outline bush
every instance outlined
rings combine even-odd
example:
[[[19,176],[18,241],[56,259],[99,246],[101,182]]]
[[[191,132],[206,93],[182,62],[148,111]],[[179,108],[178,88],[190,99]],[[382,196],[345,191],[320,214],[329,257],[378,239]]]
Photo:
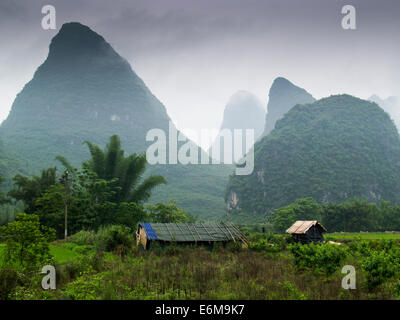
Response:
[[[19,281],[19,277],[18,274],[13,268],[9,267],[5,267],[5,268],[0,269],[0,300],[7,300],[11,297],[10,296],[15,290],[17,286]]]
[[[131,229],[125,226],[119,225],[112,225],[110,226],[104,227],[99,230],[96,237],[95,244],[98,251],[104,251],[117,253],[121,256],[125,256],[132,248],[135,242]]]
[[[94,245],[96,241],[96,233],[93,231],[91,231],[81,230],[70,237],[70,241],[78,245]]]
[[[303,268],[325,273],[329,275],[333,273],[340,267],[342,263],[345,259],[347,255],[347,249],[343,247],[338,245],[322,244],[306,244],[304,245],[297,243],[289,246],[289,248],[294,257],[294,263],[297,268]]]
[[[34,269],[51,261],[52,256],[50,255],[49,242],[55,239],[55,230],[40,225],[38,215],[19,213],[17,216],[15,221],[8,223],[8,225],[0,227],[0,234],[4,237],[6,244],[5,260],[7,264],[20,267],[24,269]]]
[[[307,296],[304,294],[289,281],[285,281],[283,282],[279,282],[279,286],[283,289],[284,293],[285,299],[292,300],[307,300]]]
[[[287,243],[287,237],[282,235],[267,234],[262,237],[258,236],[253,239],[252,240],[249,245],[249,248],[252,249],[256,251],[260,251],[277,252],[281,251],[286,247]]]
[[[380,252],[372,251],[369,256],[364,259],[361,265],[363,270],[366,272],[366,284],[369,290],[371,290],[383,283],[388,279],[394,276],[398,270],[399,260],[393,256],[389,253],[381,251]]]

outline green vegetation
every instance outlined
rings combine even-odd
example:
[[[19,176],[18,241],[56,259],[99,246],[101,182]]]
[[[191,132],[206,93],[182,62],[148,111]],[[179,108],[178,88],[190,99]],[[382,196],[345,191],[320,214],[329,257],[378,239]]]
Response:
[[[230,207],[232,217],[238,212],[263,218],[275,209],[286,206],[301,198],[312,197],[319,203],[340,203],[349,199],[357,198],[377,203],[383,199],[393,204],[400,204],[400,143],[399,134],[389,116],[376,104],[347,95],[340,95],[322,99],[310,104],[296,105],[280,120],[276,123],[275,128],[270,134],[255,144],[255,170],[250,176],[232,176],[227,187],[226,200]],[[361,220],[362,228],[357,231],[370,227]],[[345,221],[338,217],[341,222]]]
[[[304,245],[297,243],[296,244],[292,244],[289,248],[294,257],[294,263],[297,268],[303,268],[321,272],[328,274],[332,274],[342,266],[345,259],[347,255],[347,250],[343,246],[315,244],[311,243],[310,245]]]
[[[84,140],[105,148],[110,136],[118,134],[128,154],[143,154],[151,143],[146,141],[146,136],[149,130],[156,128],[162,129],[168,137],[170,119],[163,104],[157,99],[133,70],[126,60],[117,53],[104,38],[86,26],[78,23],[65,23],[51,42],[47,59],[36,71],[32,79],[17,96],[8,117],[0,126],[0,135],[7,153],[4,157],[0,146],[0,172],[7,180],[7,187],[11,188],[11,177],[18,173],[13,168],[17,158],[21,163],[16,169],[25,168],[22,175],[39,175],[42,169],[58,165],[54,158],[59,155],[65,156],[73,166],[78,167],[89,155]],[[234,170],[231,165],[167,165],[150,165],[144,177],[161,175],[168,181],[168,185],[157,186],[158,191],[150,201],[153,205],[158,202],[166,202],[170,198],[177,199],[184,209],[203,218],[215,219],[224,214],[225,208],[223,197],[224,191],[229,175]],[[180,140],[179,147],[185,143]]]
[[[49,242],[55,238],[55,233],[53,229],[42,226],[39,223],[39,219],[36,215],[18,214],[15,221],[1,227],[0,232],[1,240],[5,242],[5,250],[4,248],[5,258],[2,263],[24,269],[36,269],[38,266],[46,264],[51,258],[49,246]]]
[[[82,166],[84,170],[91,172],[99,179],[113,183],[116,188],[111,197],[110,201],[115,203],[128,202],[142,203],[150,197],[152,189],[158,185],[168,182],[161,176],[150,176],[140,183],[140,179],[145,171],[147,162],[145,154],[141,155],[132,154],[127,157],[124,156],[124,152],[121,148],[121,141],[117,135],[112,135],[104,151],[98,146],[86,141],[90,151],[91,157],[88,161],[84,162]],[[65,158],[57,157],[70,171],[75,172],[75,171]]]
[[[275,232],[282,233],[292,225],[296,220],[318,220],[330,232],[343,232],[376,231],[400,230],[400,207],[396,205],[391,207],[387,201],[381,201],[378,205],[374,203],[369,203],[365,200],[353,199],[338,204],[334,203],[330,203],[323,205],[318,204],[313,198],[298,199],[296,202],[285,207],[271,211],[269,218]]]
[[[394,234],[390,233],[374,232],[352,233],[347,233],[341,232],[339,233],[329,233],[324,237],[327,239],[331,239],[335,241],[348,240],[400,240],[400,233],[396,233]]]
[[[80,247],[75,246],[71,243],[65,243],[61,244],[52,244],[49,246],[50,250],[50,254],[54,257],[55,262],[61,264],[63,263],[76,261],[81,255],[80,249],[84,249],[85,247],[84,246]]]
[[[119,137],[113,135],[104,151],[94,144],[87,142],[92,157],[87,161],[83,162],[81,171],[72,167],[64,157],[57,157],[69,171],[68,183],[65,179],[58,179],[56,168],[44,169],[41,175],[30,178],[20,175],[14,177],[15,187],[7,194],[12,198],[25,204],[24,211],[29,214],[34,214],[38,216],[42,225],[52,228],[56,231],[58,238],[63,238],[64,232],[65,199],[68,192],[68,233],[76,233],[82,230],[97,230],[108,225],[122,225],[132,230],[136,229],[139,221],[161,221],[170,222],[183,221],[187,222],[196,220],[192,215],[178,207],[176,200],[171,199],[169,204],[159,203],[145,207],[143,203],[149,198],[153,189],[161,183],[167,183],[163,177],[151,175],[142,180],[146,167],[146,155],[132,155],[124,156]]]
[[[154,222],[159,223],[182,223],[195,222],[196,218],[191,215],[190,213],[185,211],[177,206],[176,200],[171,199],[169,204],[162,203],[158,203],[155,205],[151,205],[147,206],[149,213],[149,219]]]
[[[382,240],[366,241],[354,240],[341,245],[322,244],[312,245],[291,244],[289,236],[269,234],[250,234],[250,248],[242,248],[233,243],[224,248],[217,245],[211,250],[200,247],[180,247],[172,245],[163,248],[155,246],[149,251],[140,250],[135,246],[132,233],[126,227],[112,226],[103,228],[97,232],[82,231],[72,236],[67,243],[53,243],[49,248],[56,262],[57,276],[57,290],[43,291],[40,285],[41,275],[30,275],[29,279],[7,267],[0,268],[0,299],[219,299],[398,299],[398,276],[400,276],[400,242]],[[343,275],[340,269],[345,265],[353,265],[357,273],[357,284],[355,290],[344,290],[341,286]],[[0,245],[0,257],[5,254]]]

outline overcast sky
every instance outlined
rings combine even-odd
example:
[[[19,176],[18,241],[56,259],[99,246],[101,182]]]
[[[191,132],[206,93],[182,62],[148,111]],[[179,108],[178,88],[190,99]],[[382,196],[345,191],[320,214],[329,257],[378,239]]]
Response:
[[[246,90],[256,94],[266,105],[270,86],[274,78],[281,76],[304,88],[316,98],[342,93],[348,93],[365,99],[374,93],[384,98],[393,95],[400,96],[399,34],[400,28],[400,0],[367,0],[351,1],[329,0],[99,0],[0,0],[0,122],[6,118],[16,95],[32,77],[35,70],[46,58],[50,41],[64,22],[77,21],[87,25],[100,34],[128,61],[154,94],[164,103],[170,116],[180,129],[218,128],[221,123],[224,108],[230,97],[238,90]],[[55,5],[57,15],[57,30],[42,30],[41,25],[41,7],[47,4]],[[354,5],[357,15],[357,30],[344,30],[341,26],[341,8],[346,4]]]

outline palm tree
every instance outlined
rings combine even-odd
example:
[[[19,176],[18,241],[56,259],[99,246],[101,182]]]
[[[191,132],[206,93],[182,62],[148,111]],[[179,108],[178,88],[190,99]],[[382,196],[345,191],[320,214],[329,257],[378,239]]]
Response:
[[[82,164],[83,168],[95,173],[99,179],[110,181],[116,178],[117,190],[113,198],[113,202],[133,202],[140,203],[145,201],[150,197],[152,189],[158,185],[167,183],[164,177],[157,175],[152,175],[141,181],[146,168],[146,154],[141,155],[133,154],[125,157],[124,152],[121,148],[121,142],[117,134],[110,137],[109,142],[104,150],[88,141],[85,141],[91,154],[91,158]],[[65,158],[59,156],[56,158],[70,170],[73,169]]]

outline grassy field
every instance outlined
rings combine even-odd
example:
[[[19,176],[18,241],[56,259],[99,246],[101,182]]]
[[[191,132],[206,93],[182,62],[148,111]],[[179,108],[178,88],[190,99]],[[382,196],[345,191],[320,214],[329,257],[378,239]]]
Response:
[[[395,234],[379,232],[364,232],[360,233],[329,233],[324,235],[325,239],[330,240],[384,240],[400,240],[400,234]]]
[[[59,263],[64,263],[70,261],[74,261],[79,258],[79,253],[73,250],[73,246],[72,248],[69,244],[55,243],[50,245],[50,252],[54,257],[56,262]],[[4,259],[5,244],[0,244],[0,265],[3,263]]]
[[[325,244],[321,246],[303,246],[311,249],[296,258],[288,241],[290,237],[283,235],[259,235],[252,237],[249,248],[243,248],[239,246],[217,247],[212,248],[169,246],[164,248],[158,247],[145,251],[133,245],[123,257],[120,251],[99,251],[97,246],[73,242],[65,243],[61,241],[52,243],[50,249],[56,261],[57,279],[57,291],[44,291],[41,287],[41,275],[25,277],[26,285],[15,289],[10,299],[105,299],[109,300],[138,299],[215,299],[292,299],[296,300],[309,299],[400,299],[400,267],[397,262],[400,257],[400,242],[391,242],[386,240],[399,239],[399,235],[383,233],[340,233],[327,235],[326,239],[345,240],[341,246]],[[345,265],[353,265],[357,273],[357,288],[353,290],[343,290],[342,285],[343,274],[340,269]],[[4,245],[0,245],[0,260],[4,253]],[[326,265],[333,266],[332,272],[327,272]],[[339,261],[338,249],[344,257]],[[370,283],[379,278],[380,283]]]

